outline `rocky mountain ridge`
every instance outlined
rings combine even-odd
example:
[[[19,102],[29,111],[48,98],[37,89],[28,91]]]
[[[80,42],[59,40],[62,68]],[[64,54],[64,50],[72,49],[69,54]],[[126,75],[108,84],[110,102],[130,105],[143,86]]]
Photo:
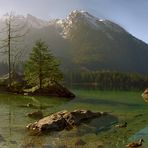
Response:
[[[29,54],[35,41],[39,39],[43,39],[47,43],[54,54],[54,55],[58,57],[61,62],[62,68],[64,71],[69,70],[83,70],[83,69],[92,71],[95,70],[112,70],[117,71],[130,72],[147,73],[148,71],[146,63],[148,63],[148,45],[130,34],[122,27],[115,23],[108,20],[102,19],[97,18],[87,12],[83,11],[74,10],[64,19],[55,19],[47,21],[42,20],[28,14],[26,17],[22,16],[18,16],[19,20],[23,22],[27,22],[27,26],[31,29],[24,40],[24,44],[27,44],[26,54]],[[0,22],[0,26],[2,26],[1,23],[5,21],[1,17]]]

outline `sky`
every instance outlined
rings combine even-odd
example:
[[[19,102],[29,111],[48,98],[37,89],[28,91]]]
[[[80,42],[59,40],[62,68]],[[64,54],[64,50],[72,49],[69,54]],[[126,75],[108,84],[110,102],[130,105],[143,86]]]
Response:
[[[17,13],[17,14],[21,14],[25,15],[28,13],[37,17],[48,20],[50,19],[57,18],[65,18],[71,11],[76,10],[82,10],[87,11],[93,15],[99,18],[108,19],[118,24],[124,28],[133,35],[147,43],[148,43],[148,0],[0,0],[0,16],[1,16],[8,12],[13,11]]]

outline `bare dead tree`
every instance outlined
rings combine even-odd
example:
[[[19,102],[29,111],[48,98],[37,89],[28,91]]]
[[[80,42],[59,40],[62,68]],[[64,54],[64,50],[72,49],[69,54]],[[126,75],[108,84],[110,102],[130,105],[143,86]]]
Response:
[[[3,35],[1,35],[2,39],[0,41],[1,42],[0,46],[1,52],[0,52],[1,54],[5,54],[7,58],[8,64],[8,70],[9,78],[8,87],[11,88],[12,80],[12,70],[14,67],[16,61],[18,61],[18,58],[22,56],[19,55],[23,55],[21,53],[21,49],[20,51],[16,51],[17,48],[14,48],[18,46],[18,42],[20,44],[21,41],[28,31],[27,27],[26,26],[25,22],[22,24],[21,25],[17,19],[16,15],[12,12],[5,15],[5,23],[4,27],[0,33]],[[15,63],[14,60],[14,58],[15,59]]]
[[[23,60],[22,60],[25,54],[25,50],[24,50],[20,48],[18,50],[16,47],[16,51],[14,55],[12,55],[12,61],[11,59],[12,67],[11,69],[13,70],[11,70],[13,74],[14,73],[16,72],[16,69],[20,62],[23,62]]]

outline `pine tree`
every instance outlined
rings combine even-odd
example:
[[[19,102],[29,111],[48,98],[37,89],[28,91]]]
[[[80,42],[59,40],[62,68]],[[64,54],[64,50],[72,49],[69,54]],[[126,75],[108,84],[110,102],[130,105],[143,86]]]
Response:
[[[43,41],[39,40],[39,42],[38,40],[33,48],[32,53],[31,53],[28,61],[27,62],[25,66],[25,77],[29,85],[34,86],[38,86],[40,90],[44,87],[50,84],[51,83],[56,83],[62,79],[62,74],[60,70],[59,69],[59,64],[55,57],[53,55],[48,48],[48,47]]]

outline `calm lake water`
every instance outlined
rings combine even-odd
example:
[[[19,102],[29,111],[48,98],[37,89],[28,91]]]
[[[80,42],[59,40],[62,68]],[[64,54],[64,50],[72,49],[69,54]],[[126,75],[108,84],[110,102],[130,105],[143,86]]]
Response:
[[[134,140],[138,140],[140,138],[144,138],[143,148],[148,148],[148,117],[147,119],[148,111],[148,104],[145,103],[141,97],[141,92],[132,92],[110,91],[104,91],[80,89],[76,89],[72,91],[78,96],[76,98],[70,101],[66,99],[49,97],[31,97],[27,96],[13,95],[1,93],[0,96],[0,148],[67,148],[65,147],[72,148],[78,147],[87,148],[96,148],[100,146],[98,145],[103,145],[104,148],[125,148],[126,144]],[[76,109],[88,109],[94,111],[102,111],[109,112],[117,118],[103,119],[94,119],[91,123],[87,124],[83,124],[78,128],[76,128],[70,131],[65,131],[50,133],[49,135],[41,136],[34,136],[29,134],[25,127],[28,123],[36,121],[26,116],[27,113],[38,110],[33,108],[25,107],[22,105],[28,105],[26,104],[31,103],[38,106],[43,112],[45,116],[57,111],[63,110],[65,109],[70,111]],[[128,124],[128,128],[116,128],[115,126],[117,122],[122,123],[126,121]],[[82,146],[76,146],[75,144],[78,139],[81,139],[87,143]]]

